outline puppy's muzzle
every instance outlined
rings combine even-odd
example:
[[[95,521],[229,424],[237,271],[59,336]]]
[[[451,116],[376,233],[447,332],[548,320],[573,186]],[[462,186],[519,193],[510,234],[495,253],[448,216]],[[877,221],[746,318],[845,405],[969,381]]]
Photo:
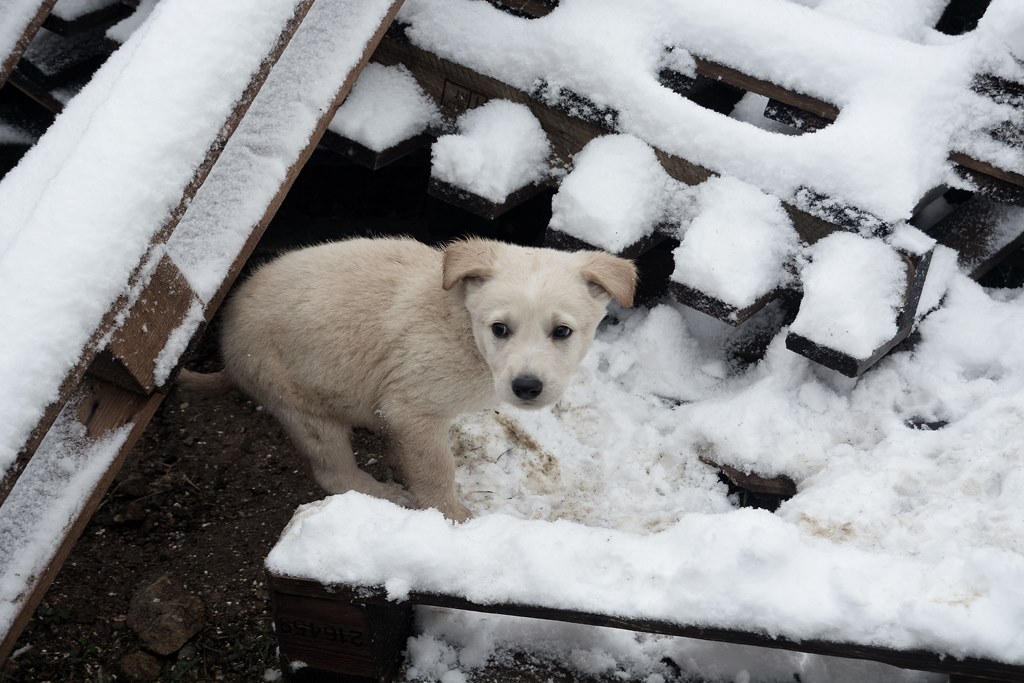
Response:
[[[539,378],[532,376],[521,376],[513,379],[511,385],[513,393],[516,397],[522,400],[527,401],[536,399],[543,391],[543,383]]]

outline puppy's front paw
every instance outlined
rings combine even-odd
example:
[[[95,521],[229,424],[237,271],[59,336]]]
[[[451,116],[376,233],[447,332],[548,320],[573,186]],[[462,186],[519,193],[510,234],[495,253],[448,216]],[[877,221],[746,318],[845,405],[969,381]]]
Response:
[[[460,502],[456,502],[441,507],[440,510],[445,517],[456,523],[462,523],[472,518],[473,516],[472,512]]]

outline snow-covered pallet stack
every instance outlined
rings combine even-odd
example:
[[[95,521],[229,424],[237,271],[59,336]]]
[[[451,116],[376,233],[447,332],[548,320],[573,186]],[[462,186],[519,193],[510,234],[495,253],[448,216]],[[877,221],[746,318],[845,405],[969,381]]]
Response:
[[[0,316],[6,322],[0,373],[0,658],[6,656],[133,444],[159,404],[187,350],[214,312],[399,7],[400,0],[270,0],[208,3],[201,0],[165,0],[69,103],[56,121],[0,186]]]
[[[554,418],[503,412],[469,419],[455,430],[463,493],[478,494],[481,517],[454,527],[434,511],[409,511],[355,493],[300,508],[266,562],[283,658],[296,680],[387,680],[407,645],[412,680],[466,680],[463,673],[506,645],[544,647],[563,636],[557,628],[418,610],[420,627],[426,633],[408,640],[411,605],[540,618],[874,661],[951,675],[954,681],[1024,681],[1018,493],[1019,457],[1005,435],[1020,429],[1017,371],[951,333],[986,297],[967,294],[958,268],[976,279],[1023,243],[1024,158],[1020,147],[1023,13],[1015,0],[993,0],[978,29],[956,40],[929,27],[959,23],[954,14],[989,4],[934,0],[866,4],[857,0],[562,1],[554,11],[533,12],[538,3],[426,0],[409,2],[332,126],[341,148],[375,166],[433,138],[433,192],[489,217],[513,207],[545,186],[556,188],[550,232],[565,244],[588,244],[638,258],[669,251],[675,265],[664,289],[683,303],[737,326],[786,307],[771,303],[788,291],[800,294],[799,308],[775,320],[769,338],[787,329],[764,363],[745,373],[696,348],[703,322],[664,305],[608,329],[577,395],[566,399]],[[761,482],[797,502],[778,513],[710,506],[696,462],[728,462],[735,476],[793,474]],[[580,661],[576,669],[630,680],[628,667],[608,652],[623,642],[580,629],[549,649]],[[860,375],[948,298],[917,364],[905,355],[858,384],[815,369],[786,347],[852,377]],[[657,655],[675,649],[638,638],[616,652],[657,654],[638,669],[650,682],[667,680]],[[843,680],[934,680],[914,673],[868,668]],[[969,396],[1011,374],[983,412]],[[723,680],[750,680],[749,667],[721,667]],[[828,664],[812,665],[809,680],[830,680]],[[943,432],[951,423],[931,415],[953,410],[962,426]],[[943,383],[966,387],[948,405]],[[664,350],[683,351],[687,359],[664,358]],[[948,188],[967,192],[958,206]]]
[[[978,3],[896,3],[876,16],[848,2],[793,2],[724,10],[704,2],[631,9],[531,3],[461,4],[411,12],[388,35],[374,58],[385,66],[371,71],[332,127],[334,145],[374,168],[435,138],[430,192],[486,217],[495,217],[549,187],[555,188],[549,232],[553,244],[587,244],[641,259],[675,259],[665,286],[679,301],[736,326],[760,313],[777,317],[776,330],[792,322],[788,347],[846,375],[858,376],[911,333],[921,318],[939,305],[957,252],[970,255],[976,278],[1023,244],[1024,226],[1009,230],[995,206],[1024,202],[1024,51],[1006,5],[997,1],[982,21],[989,37],[955,44],[936,29],[979,20]],[[947,200],[949,188],[962,188],[971,199],[959,207]]]

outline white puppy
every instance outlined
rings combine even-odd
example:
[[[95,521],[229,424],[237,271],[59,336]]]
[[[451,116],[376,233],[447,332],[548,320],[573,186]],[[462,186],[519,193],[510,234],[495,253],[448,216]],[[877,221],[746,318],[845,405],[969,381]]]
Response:
[[[449,518],[461,522],[471,516],[456,493],[448,427],[455,416],[504,401],[527,409],[557,402],[587,349],[611,299],[631,307],[637,274],[632,262],[597,251],[564,252],[476,239],[456,242],[440,251],[409,239],[355,239],[294,251],[260,269],[236,291],[225,306],[221,340],[225,371],[213,376],[184,372],[178,382],[202,390],[237,385],[277,417],[309,460],[317,482],[331,494],[354,490],[413,506],[437,508]],[[390,442],[389,463],[407,488],[379,482],[357,467],[350,444],[350,429],[358,425],[386,434]]]

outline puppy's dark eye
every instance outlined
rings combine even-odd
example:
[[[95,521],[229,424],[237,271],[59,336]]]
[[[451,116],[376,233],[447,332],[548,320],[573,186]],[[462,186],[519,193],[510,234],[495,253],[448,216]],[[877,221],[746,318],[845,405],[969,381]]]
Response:
[[[510,332],[508,326],[501,322],[497,322],[491,325],[492,332],[495,337],[502,338],[509,336]]]
[[[557,339],[566,339],[572,335],[572,329],[564,325],[560,325],[555,327],[552,333],[552,336]]]

